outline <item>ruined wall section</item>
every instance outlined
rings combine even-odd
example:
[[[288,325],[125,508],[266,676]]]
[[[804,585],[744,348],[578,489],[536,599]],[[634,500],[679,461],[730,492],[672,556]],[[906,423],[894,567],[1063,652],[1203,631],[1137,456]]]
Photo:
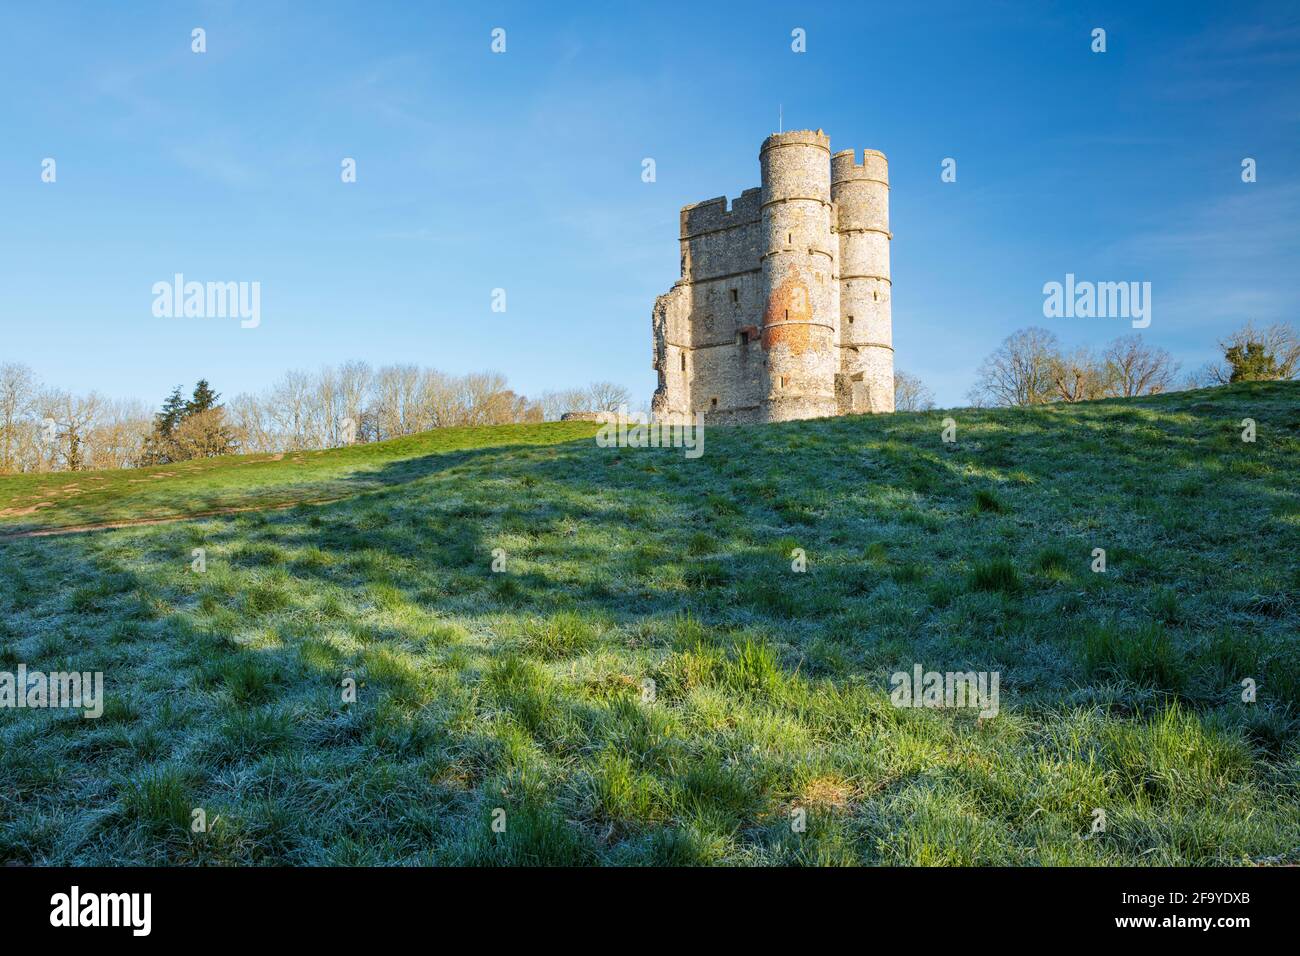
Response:
[[[867,149],[861,163],[857,163],[855,150],[840,151],[831,158],[831,196],[836,209],[839,256],[840,321],[836,389],[838,414],[894,412],[894,391],[890,262],[889,258],[888,169],[884,153]]]
[[[660,374],[660,388],[651,407],[658,417],[680,418],[701,410],[709,423],[728,423],[757,420],[760,386],[758,381],[762,358],[758,342],[758,319],[762,306],[761,276],[759,250],[760,189],[747,190],[729,204],[724,196],[685,207],[681,213],[681,278],[668,294],[656,300],[655,315],[656,368]]]
[[[656,297],[652,315],[653,351],[652,367],[657,371],[658,384],[650,405],[655,420],[677,422],[685,420],[691,407],[689,393],[687,369],[689,362],[684,357],[689,353],[690,327],[689,288],[680,281],[667,293]]]

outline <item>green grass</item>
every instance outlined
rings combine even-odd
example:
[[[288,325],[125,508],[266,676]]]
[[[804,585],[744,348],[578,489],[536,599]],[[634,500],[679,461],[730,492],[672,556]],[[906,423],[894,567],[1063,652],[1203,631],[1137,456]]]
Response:
[[[594,436],[599,426],[583,422],[447,428],[384,442],[337,449],[222,457],[133,470],[4,476],[0,481],[0,534],[39,528],[78,526],[90,523],[163,519],[181,515],[239,509],[290,507],[299,503],[344,498],[409,482],[436,470],[452,469],[465,457],[455,453],[550,444]],[[520,476],[520,487],[531,478]]]
[[[257,507],[270,510],[43,538],[0,538],[0,670],[103,670],[107,700],[100,720],[51,710],[0,709],[0,863],[139,864],[1243,864],[1269,857],[1300,859],[1300,384],[1259,383],[1155,398],[1025,410],[962,410],[709,430],[701,459],[670,449],[598,449],[589,423],[450,430],[351,449],[209,461],[140,471],[0,477],[0,510],[51,506],[0,518],[4,533]],[[1000,713],[892,707],[889,675],[912,669],[1000,673]],[[1256,444],[1239,441],[1241,418],[1259,422]],[[945,415],[959,421],[957,444],[940,441]],[[1107,831],[1092,835],[1093,809],[1106,810]],[[191,571],[194,548],[205,550],[207,572]],[[1095,548],[1106,550],[1106,573],[1092,572]],[[195,833],[194,811],[216,823]]]

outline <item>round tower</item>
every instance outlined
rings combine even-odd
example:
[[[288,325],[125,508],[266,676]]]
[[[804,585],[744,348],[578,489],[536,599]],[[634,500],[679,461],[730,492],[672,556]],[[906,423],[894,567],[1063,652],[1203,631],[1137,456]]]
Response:
[[[839,282],[839,377],[837,390],[840,413],[894,412],[894,397],[888,202],[888,170],[886,157],[879,151],[866,149],[861,164],[857,164],[855,150],[843,150],[831,157],[831,195],[837,214]]]
[[[762,291],[764,302],[761,337],[764,354],[764,384],[760,415],[763,421],[779,421],[836,415],[835,378],[838,363],[836,346],[839,290],[835,278],[838,250],[834,242],[830,196],[829,139],[822,131],[790,131],[767,137],[760,150],[761,186]]]

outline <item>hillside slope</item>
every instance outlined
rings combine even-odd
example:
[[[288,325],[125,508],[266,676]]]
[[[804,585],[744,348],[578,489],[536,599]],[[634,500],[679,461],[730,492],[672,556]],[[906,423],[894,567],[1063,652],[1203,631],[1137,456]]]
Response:
[[[1300,844],[1300,486],[1300,383],[1263,383],[1144,399],[1025,410],[953,411],[709,430],[700,459],[672,449],[598,449],[589,423],[469,430],[286,458],[226,459],[138,472],[0,478],[0,534],[266,504],[297,507],[58,537],[0,540],[0,669],[104,671],[106,713],[0,710],[0,862],[517,863],[1237,863],[1296,860]],[[893,707],[890,676],[922,670],[998,673],[999,714]],[[208,833],[191,832],[198,807],[222,822]],[[940,440],[945,417],[956,421],[956,443]],[[1242,442],[1242,419],[1256,421],[1257,441]],[[341,699],[344,681],[357,681],[356,702]]]
[[[578,422],[545,424],[447,428],[383,442],[336,449],[219,457],[141,469],[0,476],[0,535],[119,521],[164,520],[214,512],[283,507],[302,502],[334,500],[417,478],[436,456],[441,463],[459,451],[551,444],[593,436],[597,426]]]

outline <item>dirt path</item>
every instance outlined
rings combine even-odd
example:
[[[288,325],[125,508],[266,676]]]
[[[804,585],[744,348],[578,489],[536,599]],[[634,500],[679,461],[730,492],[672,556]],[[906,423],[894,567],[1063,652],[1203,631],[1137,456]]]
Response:
[[[344,500],[350,496],[342,496],[333,498],[300,500],[273,504],[223,508],[185,514],[152,518],[128,519],[90,524],[30,529],[13,532],[0,531],[0,541],[27,538],[68,535],[141,526],[164,524],[262,511],[286,510],[299,505],[325,505]]]

